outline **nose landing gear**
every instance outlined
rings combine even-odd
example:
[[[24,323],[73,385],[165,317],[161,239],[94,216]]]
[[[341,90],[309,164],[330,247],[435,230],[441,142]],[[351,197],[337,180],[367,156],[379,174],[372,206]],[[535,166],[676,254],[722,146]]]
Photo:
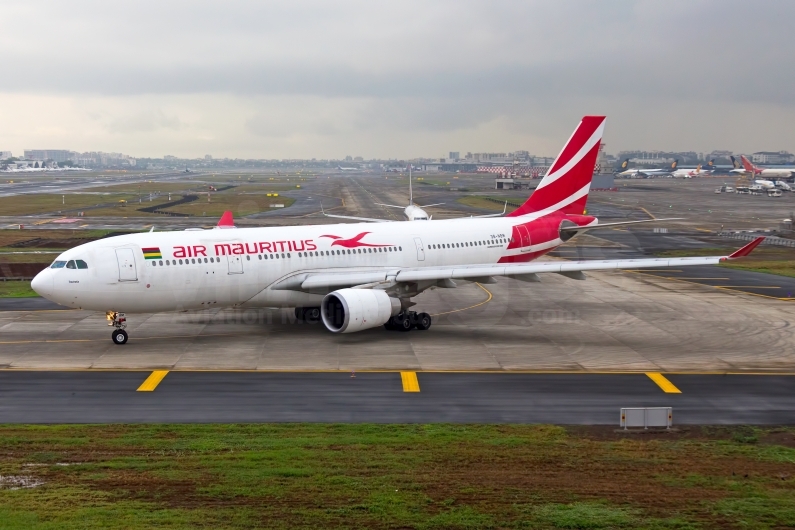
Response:
[[[389,320],[384,326],[386,330],[403,331],[409,331],[413,329],[426,330],[430,328],[432,323],[432,317],[427,313],[419,313],[412,311],[403,311]]]
[[[128,334],[124,329],[126,326],[126,318],[125,314],[112,311],[108,311],[106,314],[106,318],[108,321],[108,326],[112,326],[115,328],[112,334],[112,339],[115,344],[122,345],[126,343],[128,339]]]

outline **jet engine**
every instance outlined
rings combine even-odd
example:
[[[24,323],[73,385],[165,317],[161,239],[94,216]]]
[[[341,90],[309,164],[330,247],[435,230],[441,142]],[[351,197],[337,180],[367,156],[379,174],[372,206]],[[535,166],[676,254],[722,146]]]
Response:
[[[393,316],[398,314],[401,310],[401,304],[399,300],[391,297],[383,290],[345,288],[331,292],[325,296],[321,304],[321,315],[323,323],[328,330],[337,333],[350,333],[365,330],[383,325]]]

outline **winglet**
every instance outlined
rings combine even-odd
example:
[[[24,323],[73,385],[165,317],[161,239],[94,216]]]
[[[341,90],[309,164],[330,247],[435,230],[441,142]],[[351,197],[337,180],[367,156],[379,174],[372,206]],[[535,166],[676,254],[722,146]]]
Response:
[[[231,211],[225,211],[217,224],[217,228],[235,228],[233,214]]]
[[[755,239],[751,242],[736,251],[728,256],[728,259],[734,259],[747,256],[766,238],[764,236],[760,236]]]

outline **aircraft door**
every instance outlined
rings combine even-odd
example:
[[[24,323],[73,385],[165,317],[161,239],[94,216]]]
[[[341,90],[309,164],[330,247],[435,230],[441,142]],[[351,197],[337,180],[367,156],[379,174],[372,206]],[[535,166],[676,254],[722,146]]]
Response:
[[[127,248],[122,248],[120,249],[116,249],[116,254],[119,272],[119,281],[138,281],[137,273],[133,249]]]
[[[243,274],[243,264],[241,255],[227,255],[228,263],[228,274]]]
[[[418,261],[424,261],[425,259],[425,255],[424,246],[422,241],[421,238],[415,237],[414,240],[416,246],[417,252],[417,257]]]
[[[528,228],[524,225],[518,225],[517,228],[520,240],[520,252],[530,252],[531,242],[530,236]]]

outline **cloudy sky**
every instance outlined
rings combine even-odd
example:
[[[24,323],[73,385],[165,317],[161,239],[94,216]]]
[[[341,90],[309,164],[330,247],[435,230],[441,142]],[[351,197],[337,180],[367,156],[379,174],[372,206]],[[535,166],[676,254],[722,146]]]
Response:
[[[0,148],[19,154],[26,148],[118,151],[137,156],[202,156],[260,158],[338,158],[346,155],[387,158],[446,156],[447,151],[508,151],[525,148],[538,155],[555,155],[582,114],[607,114],[607,151],[630,149],[695,150],[729,149],[739,151],[795,149],[795,2],[784,0],[585,1],[355,0],[347,1],[143,0],[110,2],[97,0],[4,0],[0,25]]]

